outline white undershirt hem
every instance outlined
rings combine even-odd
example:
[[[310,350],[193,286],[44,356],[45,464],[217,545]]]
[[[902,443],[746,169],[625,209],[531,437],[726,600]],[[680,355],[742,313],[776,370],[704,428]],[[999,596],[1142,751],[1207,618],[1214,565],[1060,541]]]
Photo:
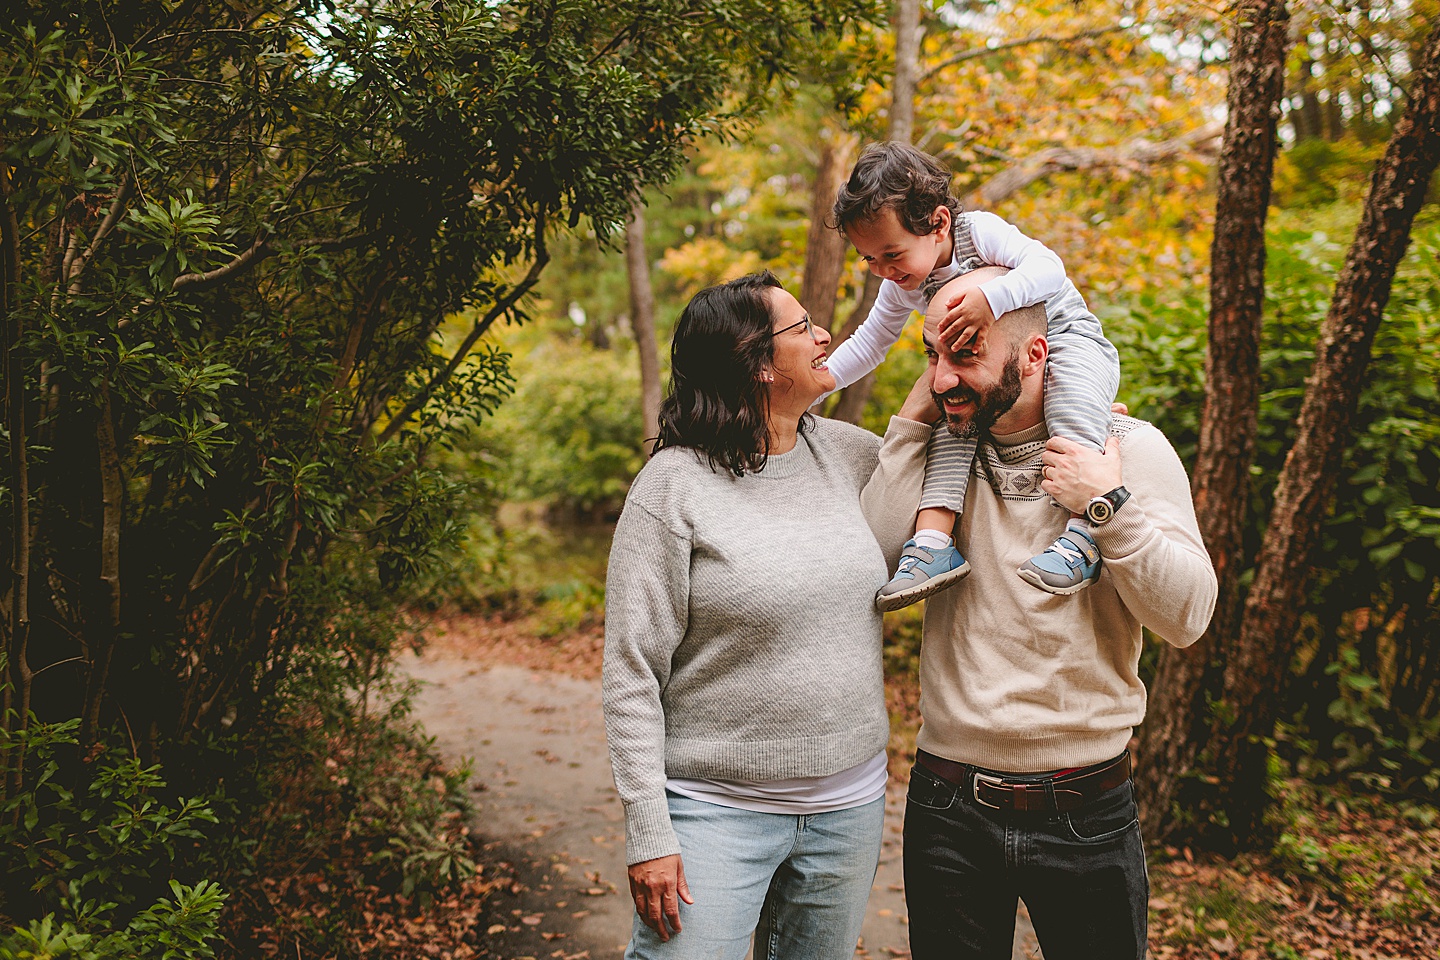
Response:
[[[797,815],[825,813],[861,806],[884,796],[888,777],[885,751],[881,751],[874,758],[828,776],[762,781],[667,778],[666,790],[695,800],[757,812]]]

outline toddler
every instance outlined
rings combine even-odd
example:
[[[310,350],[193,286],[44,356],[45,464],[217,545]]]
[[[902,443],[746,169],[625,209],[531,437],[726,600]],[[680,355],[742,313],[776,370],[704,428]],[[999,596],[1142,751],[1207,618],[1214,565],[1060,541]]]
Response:
[[[912,312],[924,313],[931,295],[952,278],[988,264],[1010,268],[1010,273],[970,290],[950,304],[939,326],[940,339],[952,346],[983,338],[997,315],[1044,302],[1050,351],[1046,377],[1045,416],[1049,432],[1104,450],[1119,379],[1118,354],[1054,253],[993,213],[961,212],[959,202],[950,192],[950,172],[934,158],[906,144],[891,141],[866,148],[833,205],[835,222],[883,284],[867,319],[827,362],[840,390],[876,368],[901,333]],[[961,580],[970,569],[951,536],[964,504],[978,433],[973,424],[962,436],[952,435],[942,420],[931,438],[915,537],[906,544],[896,575],[877,593],[876,606],[887,611],[907,606]],[[1084,519],[1074,516],[1056,542],[1020,566],[1018,574],[1030,584],[1054,594],[1070,595],[1098,580],[1102,558]]]

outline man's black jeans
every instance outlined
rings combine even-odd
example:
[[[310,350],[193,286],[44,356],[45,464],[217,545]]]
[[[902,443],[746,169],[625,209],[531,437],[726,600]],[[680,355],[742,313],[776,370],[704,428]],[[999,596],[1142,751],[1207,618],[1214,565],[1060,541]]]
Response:
[[[909,917],[910,946],[914,960],[1007,960],[1011,955],[1018,898],[1026,901],[1045,960],[1143,960],[1146,950],[1148,879],[1132,785],[1128,780],[1070,813],[1010,813],[978,805],[971,790],[952,784],[918,765],[912,770],[904,827],[904,881]]]

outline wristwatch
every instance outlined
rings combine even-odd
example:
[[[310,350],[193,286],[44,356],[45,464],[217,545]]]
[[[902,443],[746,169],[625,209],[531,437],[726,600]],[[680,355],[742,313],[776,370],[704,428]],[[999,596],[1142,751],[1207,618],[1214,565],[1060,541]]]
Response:
[[[1108,522],[1130,497],[1129,491],[1122,485],[1101,496],[1095,497],[1089,500],[1084,511],[1084,515],[1091,524],[1098,526]]]

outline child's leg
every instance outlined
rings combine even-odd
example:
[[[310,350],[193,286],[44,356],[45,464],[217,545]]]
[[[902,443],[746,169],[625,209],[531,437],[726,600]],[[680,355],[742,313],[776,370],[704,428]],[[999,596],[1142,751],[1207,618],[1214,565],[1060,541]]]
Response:
[[[947,541],[951,540],[951,534],[957,519],[957,513],[945,507],[930,507],[921,509],[918,513],[916,524],[916,536],[918,541],[924,534],[929,534]],[[943,542],[936,545],[943,546],[948,544]]]
[[[910,605],[962,579],[970,570],[969,564],[955,547],[952,537],[956,519],[962,510],[977,440],[973,432],[963,437],[954,437],[942,423],[935,426],[927,452],[926,471],[915,536],[907,545],[895,575],[877,594],[876,605],[885,612]]]
[[[1098,333],[1098,323],[1094,336],[1066,330],[1049,335],[1050,353],[1046,374],[1045,413],[1048,430],[1052,436],[1063,436],[1102,451],[1110,433],[1111,405],[1118,389],[1119,374],[1118,355],[1113,346]],[[1041,589],[1061,595],[1078,592],[1098,580],[1102,558],[1090,534],[1088,522],[1073,514],[1064,533],[1046,550],[1022,564],[1018,571],[1021,577]]]
[[[1102,452],[1109,436],[1112,417],[1111,406],[1118,391],[1119,375],[1118,353],[1108,341],[1074,333],[1062,332],[1049,335],[1050,352],[1046,372],[1044,414],[1050,435],[1066,437]]]

